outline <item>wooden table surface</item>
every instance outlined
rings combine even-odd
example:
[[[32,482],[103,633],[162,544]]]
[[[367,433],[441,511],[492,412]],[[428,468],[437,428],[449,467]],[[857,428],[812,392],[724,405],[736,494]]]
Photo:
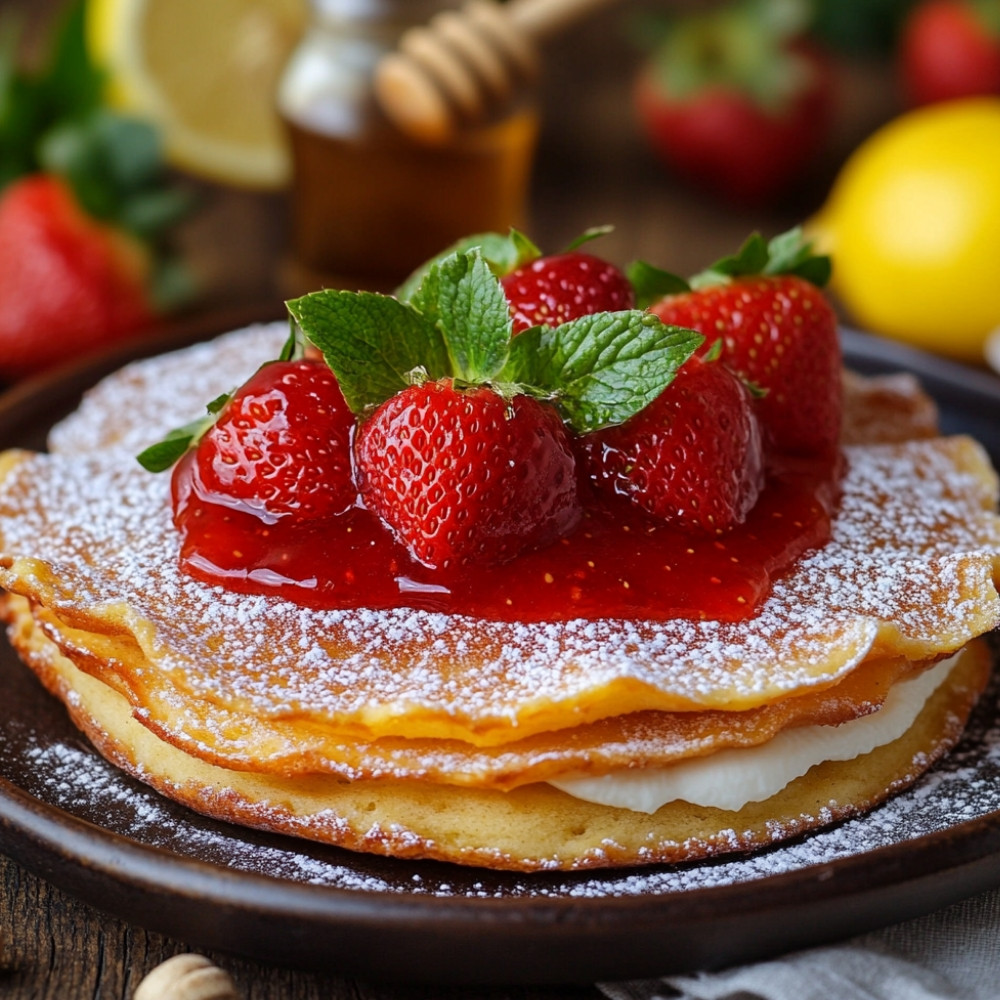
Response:
[[[855,142],[896,107],[883,70],[857,65],[842,74],[842,102],[837,131],[824,162],[791,199],[771,211],[729,209],[673,183],[643,147],[630,112],[628,86],[635,58],[621,27],[629,5],[624,2],[568,34],[552,48],[542,93],[545,124],[538,156],[531,203],[531,234],[543,247],[557,248],[591,225],[611,223],[616,230],[602,242],[601,253],[621,262],[638,256],[689,274],[737,246],[753,228],[772,234],[800,220],[817,207],[837,165]],[[7,859],[0,858],[0,995],[8,1000],[126,1000],[149,969],[187,946],[110,917],[72,899]],[[282,263],[287,257],[286,196],[241,193],[200,184],[201,211],[181,232],[181,246],[200,272],[206,288],[202,308],[280,300]],[[232,975],[246,1000],[457,998],[541,1000],[579,1000],[600,995],[594,987],[449,989],[374,985],[263,966],[225,956],[212,955]],[[20,6],[36,25],[52,5],[20,0],[5,0],[4,9]]]

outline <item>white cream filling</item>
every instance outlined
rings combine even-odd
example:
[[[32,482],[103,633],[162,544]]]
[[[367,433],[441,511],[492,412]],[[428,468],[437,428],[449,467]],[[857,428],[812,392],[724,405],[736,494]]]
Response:
[[[761,746],[725,750],[665,767],[618,771],[598,777],[574,777],[554,780],[549,783],[575,797],[600,804],[649,813],[674,800],[727,810],[738,810],[749,802],[766,800],[815,765],[827,761],[849,761],[899,738],[911,727],[931,694],[944,682],[958,657],[954,656],[911,678],[893,685],[880,711],[836,726],[805,726],[783,731]]]

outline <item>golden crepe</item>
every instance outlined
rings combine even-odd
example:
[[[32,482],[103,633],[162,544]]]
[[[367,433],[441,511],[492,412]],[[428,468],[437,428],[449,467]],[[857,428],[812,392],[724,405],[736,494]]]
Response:
[[[996,477],[982,449],[967,437],[937,438],[931,404],[909,378],[846,379],[846,473],[829,543],[801,558],[754,615],[743,622],[606,620],[516,624],[422,611],[316,611],[279,598],[241,595],[197,582],[180,573],[166,479],[143,472],[133,455],[276,352],[283,328],[254,328],[196,348],[131,366],[94,388],[77,412],[52,431],[50,456],[10,451],[0,458],[0,582],[12,643],[104,755],[166,794],[212,816],[367,851],[524,870],[674,861],[760,845],[865,809],[914,779],[953,744],[989,672],[989,655],[970,642],[1000,621],[1000,603],[994,583],[1000,544]],[[853,741],[871,719],[884,729],[871,750],[810,765],[753,801],[714,806],[670,796],[671,782],[693,773],[698,788],[748,773],[769,776],[799,754],[781,750],[789,739],[817,747],[831,734]],[[888,738],[884,727],[901,718],[903,731]]]

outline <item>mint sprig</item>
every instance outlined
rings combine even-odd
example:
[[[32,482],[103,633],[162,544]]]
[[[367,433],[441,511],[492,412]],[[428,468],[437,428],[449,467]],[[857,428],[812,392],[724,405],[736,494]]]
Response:
[[[347,404],[355,414],[364,415],[414,382],[452,377],[460,386],[488,386],[507,399],[523,393],[555,404],[572,430],[585,433],[624,422],[655,399],[670,383],[681,366],[705,339],[695,331],[664,324],[658,317],[640,310],[595,313],[555,327],[534,327],[513,338],[509,307],[498,277],[478,246],[467,251],[450,253],[431,262],[408,302],[378,293],[323,290],[287,302],[292,328],[279,357],[284,361],[303,356],[303,338],[320,350],[338,382]],[[137,459],[149,472],[168,470],[210,428],[232,394],[224,394],[208,405],[208,416],[170,432],[165,439],[142,452]]]
[[[414,294],[412,305],[442,338],[449,360],[448,373],[468,384],[484,383],[496,377],[506,364],[512,325],[508,304],[501,287],[477,247],[472,252],[451,254],[431,268]]]
[[[337,377],[346,402],[353,412],[360,413],[400,391],[410,383],[412,373],[421,369],[431,379],[442,378],[451,373],[451,364],[443,336],[433,323],[427,323],[421,313],[397,299],[376,293],[323,290],[286,303],[289,312],[307,339],[320,350]]]
[[[536,327],[521,334],[511,342],[509,360],[503,374],[508,380],[546,394],[558,406],[568,424],[580,434],[623,423],[654,400],[671,383],[678,369],[702,343],[704,338],[694,331],[665,324],[652,314],[638,310],[592,314],[554,328]]]
[[[583,433],[626,421],[663,391],[703,339],[700,334],[665,324],[655,316],[638,310],[592,314],[551,329],[538,326],[511,339],[509,308],[498,279],[478,247],[433,261],[408,303],[369,293],[325,290],[288,302],[288,309],[307,339],[322,352],[352,410],[360,415],[377,406],[418,378],[452,378],[466,385],[488,384],[507,397],[521,392],[551,401],[574,430]]]

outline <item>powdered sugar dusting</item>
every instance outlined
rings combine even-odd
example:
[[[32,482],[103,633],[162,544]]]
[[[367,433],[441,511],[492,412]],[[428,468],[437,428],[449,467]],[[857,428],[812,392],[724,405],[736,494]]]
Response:
[[[131,456],[116,452],[31,457],[15,468],[0,490],[4,558],[39,560],[52,569],[51,579],[0,577],[14,592],[38,594],[47,606],[121,620],[136,634],[150,660],[192,694],[269,716],[298,711],[336,718],[402,718],[415,710],[442,718],[513,719],[539,701],[564,702],[626,677],[695,704],[761,700],[770,692],[801,689],[850,669],[878,646],[927,654],[956,647],[994,624],[998,609],[991,578],[1000,538],[988,488],[960,465],[971,456],[947,441],[853,449],[832,541],[779,583],[757,617],[744,623],[576,621],[556,625],[496,623],[418,611],[313,611],[276,598],[243,596],[198,583],[180,573],[168,501],[169,480],[144,473]]]
[[[997,623],[1000,611],[992,581],[1000,540],[993,475],[980,448],[964,438],[849,448],[844,494],[829,544],[803,559],[749,622],[579,620],[556,624],[500,623],[413,610],[314,611],[275,597],[245,596],[199,583],[180,573],[169,505],[169,477],[146,474],[134,460],[134,450],[162,433],[161,424],[189,421],[219,388],[234,385],[280,348],[284,327],[273,324],[228,335],[215,342],[131,365],[94,388],[79,410],[52,431],[53,454],[29,457],[0,486],[0,558],[22,560],[0,583],[46,604],[122,624],[135,634],[150,661],[179,689],[238,710],[274,718],[292,712],[333,720],[378,724],[381,732],[406,732],[414,713],[429,719],[516,726],[536,705],[569,703],[624,680],[665,693],[680,706],[746,707],[841,676],[872,652],[921,658],[951,650]]]
[[[135,455],[170,431],[206,415],[206,405],[223,393],[230,392],[249,377],[259,365],[277,357],[288,334],[287,322],[255,325],[191,347],[132,363],[106,378],[86,393],[77,410],[49,432],[49,450],[74,455],[112,446]]]

